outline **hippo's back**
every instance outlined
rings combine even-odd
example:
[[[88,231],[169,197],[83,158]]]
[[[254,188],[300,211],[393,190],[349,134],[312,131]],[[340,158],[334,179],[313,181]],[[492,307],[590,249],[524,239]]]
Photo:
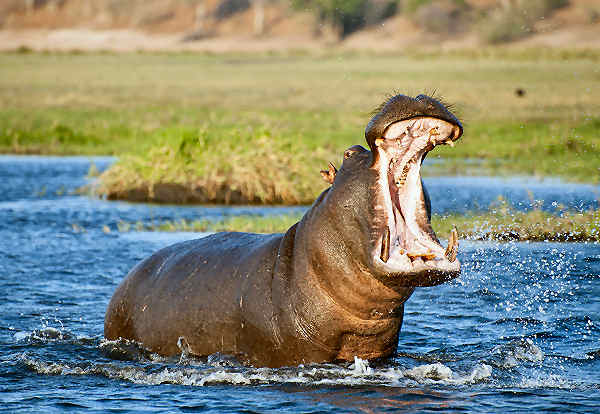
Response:
[[[187,344],[192,354],[203,355],[225,351],[236,354],[241,343],[238,334],[247,317],[243,300],[249,289],[254,291],[269,290],[275,260],[282,234],[265,235],[245,233],[218,233],[204,238],[182,242],[162,249],[135,266],[119,286],[110,301],[105,318],[104,335],[106,339],[126,338],[142,342],[148,349],[163,355],[173,355],[181,352],[178,342]]]

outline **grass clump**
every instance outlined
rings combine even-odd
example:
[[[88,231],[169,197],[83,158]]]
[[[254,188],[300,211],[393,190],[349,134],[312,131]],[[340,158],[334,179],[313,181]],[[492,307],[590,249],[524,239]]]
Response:
[[[219,220],[210,220],[206,219],[194,220],[186,220],[184,219],[172,221],[168,220],[160,223],[150,223],[150,224],[139,222],[133,224],[124,222],[119,222],[118,227],[119,231],[124,232],[133,230],[140,231],[158,231],[173,232],[177,231],[194,232],[210,232],[233,231],[256,233],[283,233],[302,218],[303,213],[290,214],[267,216],[245,215],[227,217]]]
[[[460,238],[474,240],[523,241],[559,241],[564,242],[587,241],[600,241],[600,210],[592,210],[584,212],[566,212],[556,215],[537,209],[527,212],[517,211],[505,202],[501,202],[498,206],[487,212],[466,214],[436,215],[432,216],[432,226],[440,237],[444,237],[449,234],[452,228],[456,227]],[[210,219],[165,221],[160,223],[119,223],[118,228],[120,232],[133,231],[180,231],[203,232],[238,231],[256,233],[283,233],[302,218],[303,213],[267,216],[245,215],[227,217],[219,220]]]
[[[307,145],[295,134],[274,136],[272,132],[263,128],[252,128],[242,129],[232,128],[219,130],[180,129],[173,131],[162,131],[169,136],[159,140],[161,145],[153,146],[145,156],[131,155],[123,156],[118,163],[101,175],[101,183],[97,190],[99,194],[105,194],[111,199],[126,199],[138,201],[156,201],[172,203],[274,204],[310,204],[326,184],[319,179],[319,170],[325,166],[331,154],[324,147]]]
[[[565,242],[588,241],[600,241],[600,210],[591,210],[583,212],[566,211],[558,215],[537,209],[527,212],[517,211],[505,202],[501,202],[497,207],[485,213],[472,213],[464,215],[457,214],[433,217],[432,224],[439,234],[448,234],[455,225],[460,237],[473,240],[526,241],[556,241]]]

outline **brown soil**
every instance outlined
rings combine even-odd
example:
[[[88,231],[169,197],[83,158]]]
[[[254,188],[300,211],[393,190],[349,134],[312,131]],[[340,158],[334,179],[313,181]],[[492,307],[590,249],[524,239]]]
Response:
[[[303,49],[313,50],[331,47],[346,49],[385,51],[425,48],[469,48],[482,46],[483,42],[474,30],[459,31],[456,35],[429,34],[417,24],[404,16],[396,16],[352,34],[342,41],[338,41],[333,28],[319,24],[311,13],[293,11],[286,2],[269,2],[264,8],[264,31],[260,34],[256,34],[254,9],[250,8],[218,20],[214,12],[221,0],[209,0],[202,2],[178,0],[34,0],[3,0],[0,4],[0,50],[12,50],[24,47],[36,50],[101,50],[124,51],[147,50],[183,51],[188,50],[213,52],[286,50]],[[558,10],[535,25],[536,34],[514,43],[518,47],[600,48],[600,5],[597,0],[571,0],[568,6]],[[467,0],[472,7],[483,9],[499,6],[504,0]]]
[[[216,191],[215,195],[209,194],[202,188],[191,188],[182,184],[170,183],[158,183],[151,188],[145,187],[132,188],[119,192],[111,192],[106,195],[107,199],[112,200],[121,200],[133,202],[147,202],[163,204],[211,204],[240,205],[238,204],[251,205],[264,204],[266,203],[258,198],[249,198],[243,195],[240,191],[234,190],[226,186]],[[284,200],[278,199],[270,200],[268,204],[284,204]]]

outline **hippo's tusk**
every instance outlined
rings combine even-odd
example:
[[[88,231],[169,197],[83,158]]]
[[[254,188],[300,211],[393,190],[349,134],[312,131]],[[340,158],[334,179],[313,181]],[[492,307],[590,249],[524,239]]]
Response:
[[[450,234],[447,247],[445,253],[446,258],[451,262],[454,262],[456,259],[459,243],[458,242],[458,234],[456,228],[453,228]]]
[[[382,240],[381,255],[380,257],[382,261],[387,263],[388,259],[389,259],[390,241],[390,232],[389,227],[386,226],[384,233],[384,235]]]

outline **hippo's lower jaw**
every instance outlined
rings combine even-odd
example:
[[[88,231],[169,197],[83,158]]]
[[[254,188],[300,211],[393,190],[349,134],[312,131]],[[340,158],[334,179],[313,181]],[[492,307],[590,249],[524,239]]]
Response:
[[[457,126],[440,119],[429,117],[417,117],[391,124],[385,131],[384,137],[375,140],[378,161],[371,167],[378,170],[378,193],[383,199],[378,210],[374,233],[378,235],[372,254],[372,264],[376,273],[394,278],[393,284],[411,286],[426,286],[438,284],[458,276],[460,272],[460,264],[456,257],[458,243],[456,231],[451,232],[447,249],[441,246],[431,226],[420,176],[421,165],[425,155],[438,144],[452,144],[460,137],[461,131]]]

